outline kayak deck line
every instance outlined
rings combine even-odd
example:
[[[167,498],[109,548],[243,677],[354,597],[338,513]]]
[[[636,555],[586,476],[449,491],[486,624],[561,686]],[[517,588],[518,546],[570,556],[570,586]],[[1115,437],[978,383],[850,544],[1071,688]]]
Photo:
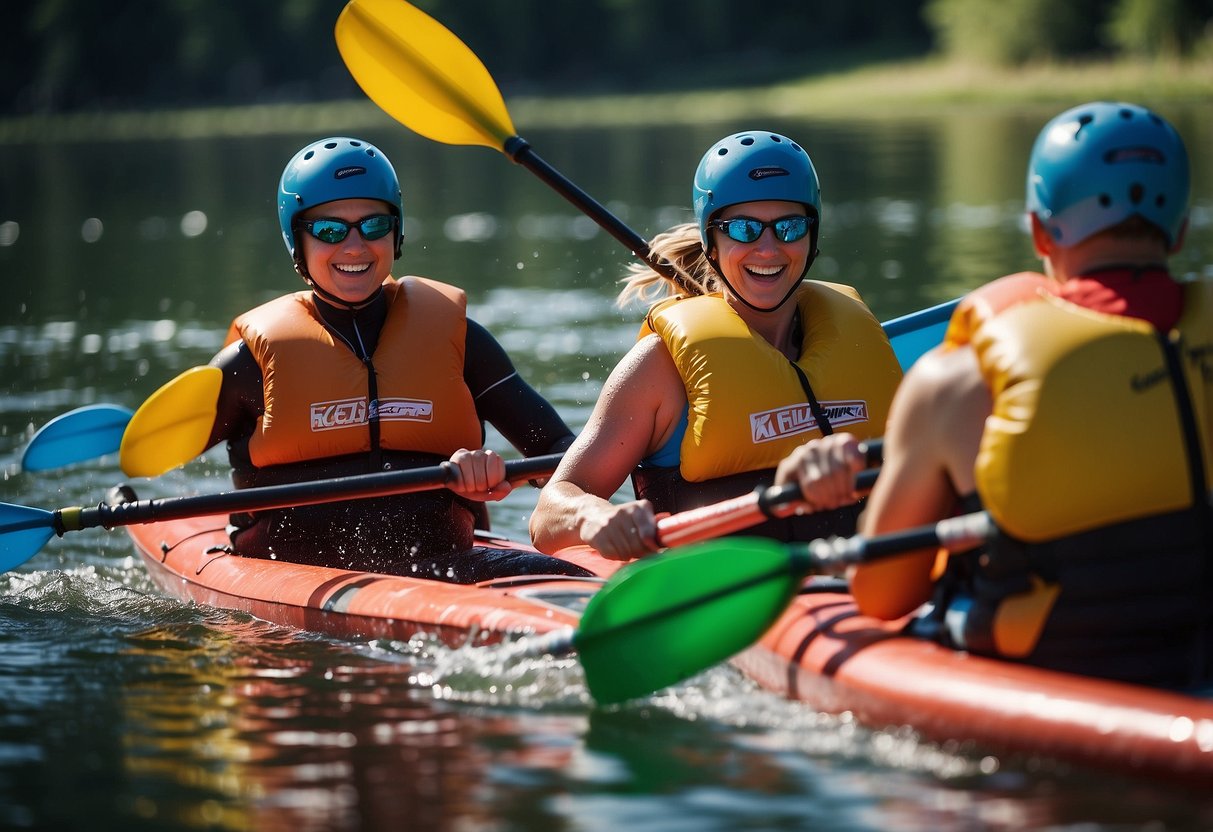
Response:
[[[354,594],[364,587],[375,582],[378,578],[365,576],[359,579],[343,585],[334,590],[329,597],[317,606],[324,611],[344,613],[348,611]]]

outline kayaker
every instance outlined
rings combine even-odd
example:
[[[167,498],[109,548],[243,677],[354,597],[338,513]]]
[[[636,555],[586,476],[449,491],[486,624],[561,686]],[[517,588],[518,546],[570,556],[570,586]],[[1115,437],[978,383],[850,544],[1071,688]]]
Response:
[[[865,534],[899,530],[985,506],[1001,531],[982,551],[951,558],[941,574],[933,551],[857,568],[850,583],[861,612],[890,620],[924,607],[918,629],[956,648],[1094,676],[1165,686],[1208,682],[1213,645],[1209,630],[1213,599],[1213,524],[1208,496],[1213,459],[1213,280],[1207,274],[1179,281],[1168,270],[1168,257],[1180,248],[1186,227],[1190,184],[1187,152],[1176,129],[1156,113],[1134,104],[1095,102],[1068,109],[1046,124],[1032,149],[1027,178],[1027,209],[1034,248],[1044,271],[1003,277],[971,293],[955,311],[943,344],[925,355],[906,375],[889,415],[881,474],[860,522]],[[796,451],[778,467],[778,482],[799,480],[810,504],[826,508],[850,497],[844,483],[861,466],[855,440],[838,434]]]
[[[777,462],[806,439],[845,427],[861,437],[878,436],[902,371],[879,323],[850,286],[804,280],[818,252],[821,208],[819,177],[806,150],[790,138],[762,129],[727,135],[705,153],[695,173],[692,192],[695,222],[676,226],[652,240],[652,251],[676,267],[679,277],[670,280],[642,264],[631,269],[619,302],[654,301],[637,341],[608,378],[586,426],[543,491],[529,525],[535,546],[546,552],[586,543],[611,559],[627,559],[657,550],[656,515],[700,506],[771,484]],[[853,530],[858,507],[852,505],[818,517],[772,521],[750,532],[783,539]],[[616,504],[610,499],[631,474],[637,500]]]
[[[533,572],[586,575],[581,568],[548,556],[472,547],[476,519],[487,519],[483,502],[502,499],[511,490],[500,455],[482,446],[486,420],[526,456],[562,451],[574,437],[555,409],[520,376],[502,347],[485,328],[466,317],[466,293],[453,286],[420,277],[391,278],[392,263],[401,256],[403,208],[399,180],[388,158],[370,142],[340,136],[309,143],[290,160],[281,175],[277,203],[282,236],[295,268],[310,288],[273,300],[235,318],[225,347],[210,363],[224,372],[208,447],[226,440],[237,487],[262,486],[451,462],[458,478],[449,490],[334,503],[232,516],[231,542],[241,555],[362,570],[387,571],[460,582]]]

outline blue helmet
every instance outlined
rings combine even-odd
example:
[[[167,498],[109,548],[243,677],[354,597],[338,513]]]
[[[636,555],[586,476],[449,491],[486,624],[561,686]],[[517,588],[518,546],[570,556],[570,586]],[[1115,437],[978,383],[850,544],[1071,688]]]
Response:
[[[340,199],[361,198],[380,200],[387,203],[397,218],[395,258],[401,254],[403,213],[401,192],[397,175],[387,157],[373,145],[355,138],[333,137],[314,142],[304,147],[288,162],[281,176],[278,192],[278,214],[284,243],[298,267],[302,262],[294,227],[295,218],[303,211],[320,204]]]
[[[709,246],[707,224],[721,209],[740,203],[765,200],[791,201],[804,204],[809,214],[818,220],[811,225],[811,248],[815,253],[821,208],[819,179],[811,160],[804,149],[787,137],[767,131],[746,131],[729,136],[719,141],[705,153],[696,171],[693,186],[693,206],[705,251]]]
[[[1136,215],[1162,229],[1172,246],[1178,238],[1186,218],[1190,187],[1188,158],[1183,141],[1171,123],[1146,108],[1127,103],[1098,102],[1077,106],[1053,118],[1041,131],[1032,150],[1027,177],[1027,206],[1059,244],[1068,247]]]

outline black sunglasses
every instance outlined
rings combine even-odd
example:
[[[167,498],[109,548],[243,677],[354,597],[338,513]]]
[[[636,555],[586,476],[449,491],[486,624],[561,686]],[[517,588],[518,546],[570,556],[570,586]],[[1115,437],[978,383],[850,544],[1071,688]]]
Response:
[[[752,243],[758,240],[766,228],[772,228],[776,237],[781,241],[787,243],[795,242],[805,237],[815,218],[804,215],[790,215],[767,222],[749,217],[740,216],[727,219],[712,220],[708,223],[709,227],[722,231],[732,240],[742,243]]]
[[[352,229],[356,227],[365,241],[374,241],[384,237],[395,229],[398,220],[394,215],[384,214],[377,214],[365,217],[352,223],[334,218],[326,218],[298,221],[297,226],[305,230],[314,238],[328,244],[335,244],[344,241]]]

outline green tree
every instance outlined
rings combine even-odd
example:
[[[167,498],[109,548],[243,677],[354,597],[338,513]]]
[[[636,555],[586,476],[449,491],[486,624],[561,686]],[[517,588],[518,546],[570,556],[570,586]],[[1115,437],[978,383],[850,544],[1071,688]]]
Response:
[[[1108,3],[1103,0],[970,0],[928,0],[924,14],[943,52],[953,57],[977,63],[1005,66],[1021,65],[1033,60],[1061,58],[1092,50],[1099,46],[1097,22]]]
[[[1127,53],[1149,57],[1172,57],[1187,53],[1196,39],[1194,33],[1198,31],[1196,9],[1187,0],[1118,0],[1105,27],[1108,38],[1117,47]]]

